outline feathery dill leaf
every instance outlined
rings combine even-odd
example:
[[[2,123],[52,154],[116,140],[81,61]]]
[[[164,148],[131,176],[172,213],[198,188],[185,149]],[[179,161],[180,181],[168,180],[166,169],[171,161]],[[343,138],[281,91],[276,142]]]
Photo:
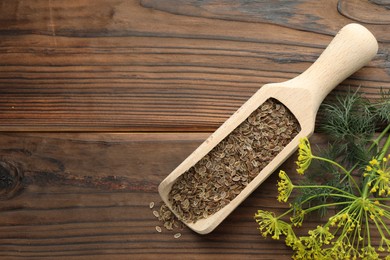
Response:
[[[372,105],[368,100],[360,95],[357,91],[353,92],[349,91],[346,95],[336,97],[336,102],[323,104],[321,108],[324,115],[320,128],[341,150],[340,152],[346,155],[345,162],[350,162],[354,164],[358,162],[362,163],[367,161],[367,158],[371,158],[371,154],[367,152],[366,146],[371,141],[376,129],[377,121],[377,114],[373,112]]]

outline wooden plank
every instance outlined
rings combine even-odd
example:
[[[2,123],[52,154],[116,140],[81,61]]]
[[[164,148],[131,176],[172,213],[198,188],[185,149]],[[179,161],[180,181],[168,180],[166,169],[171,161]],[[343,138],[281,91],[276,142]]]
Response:
[[[172,133],[129,134],[53,133],[0,134],[0,162],[2,166],[0,188],[0,258],[5,259],[28,259],[48,257],[58,259],[148,259],[164,258],[182,259],[183,255],[192,259],[212,258],[217,259],[291,259],[291,250],[284,245],[283,241],[275,241],[269,238],[265,239],[259,234],[253,215],[259,208],[281,213],[288,205],[276,202],[277,190],[277,174],[273,174],[214,231],[210,234],[202,236],[186,228],[180,231],[183,235],[178,239],[173,238],[174,233],[164,229],[162,233],[157,233],[154,226],[162,224],[154,217],[149,206],[150,201],[161,202],[156,189],[161,180],[203,141],[207,138],[208,133],[188,133],[184,134]],[[17,169],[22,177],[19,181],[22,187],[16,190],[7,190],[6,179],[13,180],[4,169],[4,163]],[[281,166],[286,171],[293,173],[295,166],[294,156]],[[309,218],[308,227],[317,226],[320,220],[314,215]],[[322,145],[325,139],[315,134],[311,140],[316,144]],[[297,175],[291,175],[294,182],[298,179]],[[373,235],[374,241],[378,241],[378,235]]]
[[[337,10],[337,1],[277,1],[272,3],[237,1],[237,7],[228,1],[202,1],[202,7],[194,1],[181,1],[179,5],[167,1],[81,0],[64,5],[62,1],[16,1],[2,2],[0,10],[0,131],[213,131],[221,124],[264,84],[283,81],[302,73],[318,56],[341,26],[354,20],[343,16],[358,9],[343,1],[341,14]],[[332,94],[361,86],[361,92],[373,99],[378,98],[379,88],[390,89],[390,64],[388,60],[389,28],[386,24],[369,21],[368,27],[380,41],[380,52],[372,62],[340,85]],[[353,17],[361,15],[355,13],[348,15]],[[284,15],[286,19],[277,19]]]

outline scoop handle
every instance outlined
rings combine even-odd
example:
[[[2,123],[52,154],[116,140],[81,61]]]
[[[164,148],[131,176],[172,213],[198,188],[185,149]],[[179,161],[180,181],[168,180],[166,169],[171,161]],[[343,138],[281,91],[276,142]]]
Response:
[[[312,94],[314,105],[318,109],[323,100],[331,90],[344,80],[369,62],[376,54],[378,50],[378,45],[377,41],[371,32],[363,26],[354,22],[343,27],[334,38],[320,56],[308,69],[298,76],[286,82],[287,82],[293,87],[308,89]]]

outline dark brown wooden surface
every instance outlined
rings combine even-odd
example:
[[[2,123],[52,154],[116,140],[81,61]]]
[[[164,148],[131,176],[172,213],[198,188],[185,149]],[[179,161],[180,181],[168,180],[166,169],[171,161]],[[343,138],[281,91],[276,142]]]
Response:
[[[302,73],[319,55],[342,26],[351,22],[360,22],[372,30],[380,43],[379,53],[370,64],[339,86],[335,92],[359,86],[369,97],[376,98],[379,87],[390,88],[390,65],[389,60],[390,38],[387,6],[378,1],[291,1],[153,0],[134,1],[116,0],[83,0],[63,2],[59,0],[3,1],[0,6],[0,112],[0,130],[9,131],[213,131],[258,89],[265,83],[284,81]]]
[[[158,223],[148,206],[151,201],[158,203],[157,184],[259,88],[266,83],[284,81],[302,73],[319,55],[342,26],[351,22],[361,23],[371,30],[379,41],[379,52],[372,62],[337,87],[328,98],[333,98],[335,94],[360,86],[360,91],[369,98],[378,98],[379,88],[390,89],[390,10],[387,1],[328,0],[324,1],[292,0],[283,1],[169,0],[89,0],[68,1],[53,0],[0,0],[0,132],[0,259],[135,259],[183,259],[183,255],[190,259],[290,259],[291,252],[282,242],[264,238],[259,235],[252,215],[260,208],[280,211],[285,205],[276,202],[276,175],[272,176],[211,234],[202,237],[185,228],[180,239],[174,239],[171,232],[157,233],[154,228]],[[290,158],[282,167],[292,170],[294,158]],[[316,134],[312,141],[319,144],[324,140]]]

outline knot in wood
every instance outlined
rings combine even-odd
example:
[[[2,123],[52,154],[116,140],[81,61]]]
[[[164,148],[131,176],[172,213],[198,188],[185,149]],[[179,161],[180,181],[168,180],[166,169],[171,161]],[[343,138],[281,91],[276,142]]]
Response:
[[[7,161],[0,161],[0,200],[10,199],[11,198],[15,196],[21,190],[23,186],[22,183],[23,175],[21,171],[12,163]]]

